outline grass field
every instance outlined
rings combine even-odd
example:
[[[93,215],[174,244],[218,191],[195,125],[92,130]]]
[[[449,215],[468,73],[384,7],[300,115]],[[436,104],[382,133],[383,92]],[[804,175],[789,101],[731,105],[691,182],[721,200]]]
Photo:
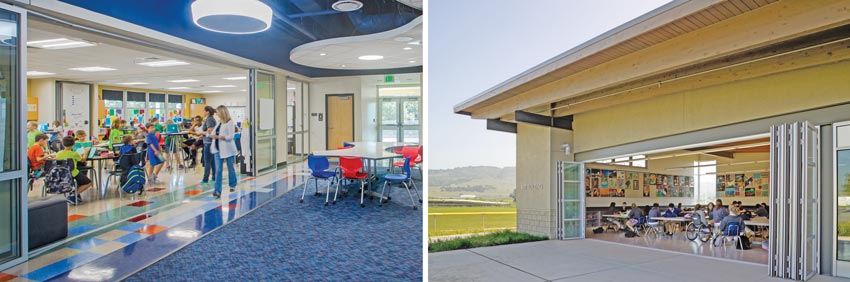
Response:
[[[429,236],[437,236],[461,234],[474,233],[506,229],[516,229],[516,207],[429,207]],[[511,212],[514,214],[488,214],[482,215],[478,214],[472,215],[467,214],[455,215],[449,215],[453,213],[481,213],[483,212]]]

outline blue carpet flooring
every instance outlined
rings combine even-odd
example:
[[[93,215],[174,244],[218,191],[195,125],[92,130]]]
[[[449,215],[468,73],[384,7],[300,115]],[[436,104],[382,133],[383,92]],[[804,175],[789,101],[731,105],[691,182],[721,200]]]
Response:
[[[422,269],[422,208],[413,211],[407,192],[402,188],[393,189],[392,200],[381,207],[377,206],[377,198],[370,203],[367,197],[365,209],[359,206],[359,194],[354,195],[357,188],[352,188],[349,196],[338,200],[336,205],[324,206],[324,196],[312,196],[313,186],[311,181],[304,203],[299,203],[301,187],[292,190],[255,211],[215,231],[171,255],[129,277],[124,281],[419,281],[423,280]],[[416,184],[421,189],[421,181]]]

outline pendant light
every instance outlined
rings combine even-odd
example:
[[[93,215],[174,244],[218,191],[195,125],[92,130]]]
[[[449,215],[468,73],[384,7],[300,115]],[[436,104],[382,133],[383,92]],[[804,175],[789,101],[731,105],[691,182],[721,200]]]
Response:
[[[205,29],[216,32],[234,34],[248,34],[261,32],[270,28],[273,13],[271,8],[267,5],[257,0],[197,0],[191,4],[191,10],[193,22],[198,26]]]

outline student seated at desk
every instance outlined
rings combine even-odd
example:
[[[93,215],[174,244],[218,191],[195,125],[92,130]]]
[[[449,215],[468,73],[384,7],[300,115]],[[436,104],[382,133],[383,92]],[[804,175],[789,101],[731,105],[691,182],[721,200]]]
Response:
[[[610,215],[619,215],[620,213],[620,209],[616,207],[616,203],[615,202],[611,202],[609,209],[605,212],[605,214]],[[608,218],[609,219],[605,219],[610,223],[616,225],[615,230],[616,231],[620,231],[618,230],[622,229],[622,225],[619,221],[619,220]]]
[[[706,227],[708,227],[709,226],[707,222],[705,212],[702,208],[701,204],[697,203],[693,212],[691,215],[691,218],[695,225],[702,225]]]
[[[27,121],[27,148],[32,147],[35,143],[35,137],[40,134],[43,134],[36,128],[38,128],[38,124],[37,123],[33,121],[29,121],[28,123]]]
[[[638,208],[636,204],[632,202],[631,209],[628,214],[629,221],[628,219],[627,224],[627,225],[632,231],[637,232],[634,227],[634,226],[640,222],[640,217],[641,219],[644,215],[642,210]]]
[[[101,142],[97,139],[89,140],[88,139],[87,133],[83,130],[76,130],[74,138],[76,143],[77,142],[84,142],[91,141],[93,145],[97,145]],[[63,140],[63,146],[64,144],[64,138]]]
[[[740,217],[739,213],[742,211],[736,207],[730,205],[729,211],[729,215],[724,217],[722,221],[721,221],[719,225],[718,232],[725,233],[729,223],[734,222],[738,223],[739,227],[739,233],[744,231],[744,220]],[[736,234],[728,234],[731,235],[738,235]]]
[[[682,208],[682,203],[678,203],[677,207],[675,209],[674,207],[674,211],[677,215],[681,213],[682,213],[683,209]]]
[[[78,195],[88,189],[92,186],[92,182],[85,174],[80,172],[77,168],[80,162],[85,162],[90,148],[85,149],[85,152],[82,156],[73,150],[74,145],[76,141],[72,136],[65,136],[62,141],[65,149],[56,154],[56,159],[59,160],[72,159],[73,163],[72,176],[77,184],[77,189],[76,194],[69,195],[67,199],[69,203],[81,202],[84,200]]]
[[[768,217],[769,215],[767,208],[766,210],[766,205],[762,204],[757,204],[757,208],[755,212],[756,215],[762,217]]]
[[[711,216],[715,226],[718,226],[723,219],[727,216],[729,215],[729,211],[723,206],[722,201],[721,199],[717,199],[716,202],[715,209],[711,212]]]
[[[667,235],[672,235],[674,230],[675,230],[678,225],[677,223],[672,221],[667,221],[669,222],[665,222],[664,227],[665,230]],[[674,204],[670,203],[664,213],[664,217],[677,217],[678,213],[676,213],[676,208]]]
[[[37,178],[42,176],[44,174],[43,169],[46,160],[55,156],[52,154],[46,154],[50,151],[47,149],[49,137],[45,134],[40,134],[35,137],[35,144],[29,148],[27,153],[28,159],[30,163],[30,168],[33,172],[33,176]]]
[[[121,130],[121,125],[120,121],[115,121],[110,129],[108,136],[110,150],[114,149],[115,145],[121,144],[122,137],[124,134],[123,130]]]
[[[672,203],[671,203],[667,206],[669,207],[665,210],[664,217],[677,217],[678,213],[676,211],[675,205]]]

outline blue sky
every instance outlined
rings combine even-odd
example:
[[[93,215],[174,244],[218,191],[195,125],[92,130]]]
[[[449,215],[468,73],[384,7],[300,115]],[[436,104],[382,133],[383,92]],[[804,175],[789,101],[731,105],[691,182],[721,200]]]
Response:
[[[486,130],[486,121],[474,120],[467,116],[453,114],[453,106],[544,61],[628,21],[665,4],[669,0],[618,0],[574,1],[552,0],[523,1],[507,0],[467,1],[433,0],[428,2],[428,91],[429,169],[441,169],[481,165],[502,167],[515,165],[515,135],[511,134]]]

